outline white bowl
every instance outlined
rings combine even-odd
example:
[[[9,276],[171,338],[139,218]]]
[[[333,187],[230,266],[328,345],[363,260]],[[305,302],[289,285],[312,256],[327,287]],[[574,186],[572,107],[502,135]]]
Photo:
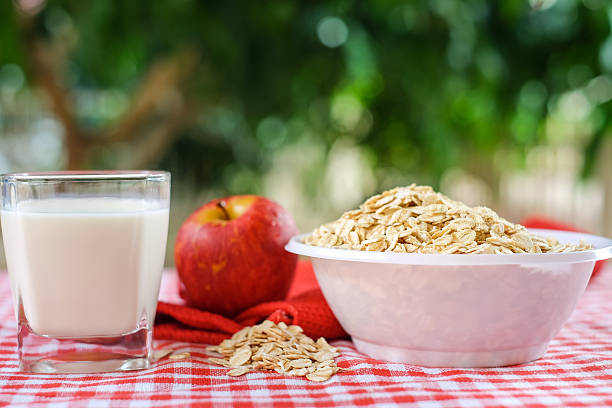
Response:
[[[311,246],[301,243],[303,235],[293,237],[286,246],[286,251],[311,257],[315,273],[325,298],[345,331],[350,334],[357,349],[374,358],[434,367],[487,367],[513,365],[535,360],[545,353],[548,343],[559,331],[574,309],[587,284],[596,261],[612,258],[612,240],[588,234],[532,229],[535,234],[554,237],[564,243],[577,243],[581,238],[594,245],[594,249],[580,252],[542,254],[416,254],[358,251]]]

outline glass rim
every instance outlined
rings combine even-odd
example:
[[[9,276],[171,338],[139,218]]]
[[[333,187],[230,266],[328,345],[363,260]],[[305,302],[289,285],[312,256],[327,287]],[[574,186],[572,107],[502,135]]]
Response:
[[[126,181],[169,181],[171,172],[154,170],[105,170],[99,171],[95,170],[89,171],[77,171],[69,170],[67,171],[29,172],[20,172],[1,174],[1,182],[46,182],[69,181],[92,182],[117,181],[125,180]]]

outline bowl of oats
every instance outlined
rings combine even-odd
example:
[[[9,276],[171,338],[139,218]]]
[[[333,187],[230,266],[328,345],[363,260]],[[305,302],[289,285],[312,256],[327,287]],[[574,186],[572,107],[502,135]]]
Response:
[[[287,251],[310,257],[321,289],[332,310],[359,350],[373,358],[433,367],[489,367],[513,365],[536,360],[544,354],[549,343],[569,317],[586,287],[596,261],[612,258],[612,240],[594,235],[571,232],[529,229],[505,220],[488,207],[471,207],[436,192],[430,187],[411,185],[390,190],[370,198],[357,209],[347,212],[334,222],[320,226],[311,233],[293,237],[286,247]]]

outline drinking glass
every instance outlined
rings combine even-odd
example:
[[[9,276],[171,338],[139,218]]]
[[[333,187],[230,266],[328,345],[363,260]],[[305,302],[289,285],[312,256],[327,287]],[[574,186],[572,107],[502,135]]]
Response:
[[[95,172],[6,173],[1,177],[2,195],[1,224],[8,271],[17,323],[19,368],[23,371],[42,373],[82,373],[131,370],[149,368],[152,355],[152,333],[167,240],[170,191],[170,173],[158,171],[101,171]]]

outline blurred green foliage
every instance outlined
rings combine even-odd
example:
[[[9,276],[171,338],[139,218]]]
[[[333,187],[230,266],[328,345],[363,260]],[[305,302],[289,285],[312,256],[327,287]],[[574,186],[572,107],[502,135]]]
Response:
[[[198,119],[179,129],[181,134],[156,165],[171,170],[176,177],[190,180],[200,185],[217,185],[230,193],[261,190],[259,175],[268,169],[274,151],[296,143],[324,145],[327,153],[337,140],[347,140],[362,147],[372,168],[422,175],[422,180],[435,185],[448,167],[475,167],[495,175],[494,152],[506,152],[502,165],[520,165],[525,150],[547,139],[546,123],[559,106],[560,98],[573,90],[585,90],[566,102],[570,111],[587,105],[585,114],[575,119],[590,124],[579,140],[586,152],[585,171],[589,169],[608,124],[611,89],[602,91],[593,81],[612,72],[611,6],[605,0],[511,0],[496,2],[484,0],[353,1],[347,0],[307,1],[288,0],[208,2],[196,0],[83,1],[77,0],[49,0],[33,18],[39,37],[69,44],[63,75],[70,89],[112,89],[124,94],[122,108],[104,116],[93,111],[78,117],[84,127],[101,128],[120,116],[129,97],[153,62],[180,49],[197,49],[201,59],[182,97],[197,104]],[[16,63],[29,72],[18,29],[19,1],[0,3],[0,64]],[[101,154],[89,164],[93,167],[113,166],[112,156]],[[316,182],[321,176],[314,168],[310,177]]]

